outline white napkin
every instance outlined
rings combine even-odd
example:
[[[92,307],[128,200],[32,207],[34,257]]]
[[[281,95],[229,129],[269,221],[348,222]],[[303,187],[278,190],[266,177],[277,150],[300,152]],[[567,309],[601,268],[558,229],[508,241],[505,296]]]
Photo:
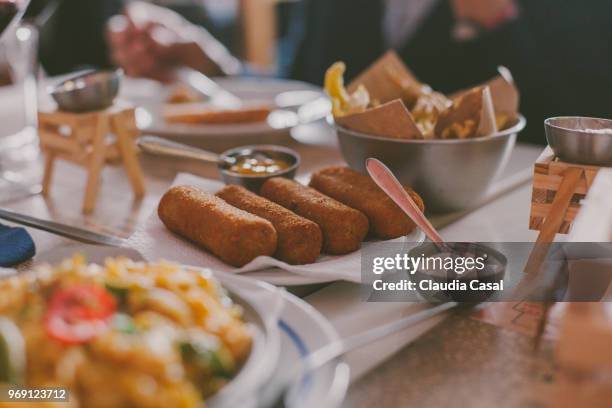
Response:
[[[274,267],[284,271],[289,275],[294,274],[306,276],[313,282],[320,281],[342,280],[357,283],[361,282],[361,251],[374,243],[364,242],[361,250],[345,255],[340,256],[322,255],[315,263],[306,265],[291,265],[268,256],[260,256],[241,268],[236,268],[226,264],[205,250],[167,230],[155,212],[136,231],[128,240],[128,246],[137,250],[149,261],[165,259],[191,265],[206,267],[223,272],[242,273],[265,270]],[[211,193],[215,193],[223,187],[223,183],[215,180],[205,179],[188,173],[179,173],[172,185],[191,185]],[[406,238],[387,241],[388,242],[405,242]]]

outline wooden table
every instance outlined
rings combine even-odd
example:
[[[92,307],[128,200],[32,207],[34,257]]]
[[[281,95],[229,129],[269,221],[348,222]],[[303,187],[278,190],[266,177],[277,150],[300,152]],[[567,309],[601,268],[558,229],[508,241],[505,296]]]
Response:
[[[454,316],[443,324],[436,326],[443,318],[430,321],[351,354],[347,356],[354,382],[345,405],[354,407],[419,405],[435,407],[443,404],[479,406],[516,406],[533,400],[540,386],[545,387],[551,377],[549,345],[545,346],[545,352],[534,356],[528,338],[464,317]],[[120,167],[109,167],[104,170],[97,207],[92,214],[85,216],[80,212],[85,178],[84,170],[67,163],[58,163],[53,191],[47,199],[39,195],[4,204],[6,208],[32,215],[127,238],[141,222],[156,208],[159,198],[167,189],[177,172],[190,172],[207,178],[218,178],[214,165],[182,160],[163,159],[142,156],[141,160],[146,176],[147,195],[141,200],[133,200],[127,180]],[[536,235],[527,229],[530,187],[527,183],[467,215],[436,219],[439,225],[454,221],[442,230],[442,235],[451,240],[510,241],[532,241]],[[304,298],[329,319],[343,337],[354,334],[368,327],[412,313],[424,306],[399,303],[361,303],[358,286],[346,283],[333,283]],[[316,168],[343,163],[332,131],[323,123],[296,128],[293,136],[302,142],[288,141],[289,146],[299,151],[303,161],[298,178],[304,180]],[[518,145],[506,175],[529,168],[542,149],[538,147]],[[70,242],[65,239],[30,229],[38,248],[39,253]],[[8,91],[0,90],[0,124],[12,117]],[[433,327],[437,326],[411,345],[405,346]]]

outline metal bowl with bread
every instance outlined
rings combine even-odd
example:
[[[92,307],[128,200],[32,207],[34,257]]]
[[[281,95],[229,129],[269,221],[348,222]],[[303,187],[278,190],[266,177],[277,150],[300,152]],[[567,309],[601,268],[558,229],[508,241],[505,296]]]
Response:
[[[506,165],[516,141],[517,135],[524,129],[526,122],[524,117],[519,116],[515,123],[507,129],[489,136],[476,138],[439,140],[415,139],[400,139],[384,138],[354,131],[336,125],[335,128],[342,154],[349,166],[358,171],[365,173],[365,160],[371,157],[381,160],[395,173],[402,184],[409,185],[422,196],[429,210],[436,212],[449,212],[468,208],[478,202],[485,194],[487,190]]]

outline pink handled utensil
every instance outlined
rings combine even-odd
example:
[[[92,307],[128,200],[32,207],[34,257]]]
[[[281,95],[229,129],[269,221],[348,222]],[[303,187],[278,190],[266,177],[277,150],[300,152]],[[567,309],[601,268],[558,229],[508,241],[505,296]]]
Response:
[[[394,175],[385,164],[378,160],[373,158],[368,158],[366,161],[366,168],[369,174],[376,184],[396,203],[429,238],[433,242],[441,249],[445,248],[445,244],[443,239],[425,216]]]

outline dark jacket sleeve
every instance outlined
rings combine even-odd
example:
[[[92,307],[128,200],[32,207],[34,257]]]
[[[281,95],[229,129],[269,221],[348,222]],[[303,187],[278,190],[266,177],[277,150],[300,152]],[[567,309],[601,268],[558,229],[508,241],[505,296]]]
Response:
[[[542,121],[547,117],[555,115],[582,115],[612,117],[612,106],[609,95],[612,91],[612,25],[609,17],[612,13],[612,2],[608,0],[520,0],[521,14],[517,20],[503,25],[494,30],[480,33],[474,40],[462,42],[455,41],[452,33],[455,21],[449,0],[440,0],[416,34],[398,51],[405,62],[423,82],[431,84],[435,89],[448,93],[478,84],[494,76],[499,65],[507,66],[512,72],[521,93],[521,111],[528,119],[528,128],[522,135],[523,141],[545,144]],[[307,0],[308,7],[303,38],[294,65],[293,73],[296,78],[320,84],[326,68],[336,60],[344,60],[349,68],[347,79],[351,78],[384,52],[381,32],[382,6],[378,0]],[[379,4],[376,11],[372,5]]]
[[[65,73],[84,66],[105,67],[111,66],[105,38],[105,24],[111,16],[120,12],[122,8],[122,0],[60,0],[61,4],[53,16],[42,30],[40,38],[40,57],[44,68],[52,75]],[[44,0],[37,3],[46,3],[51,0]]]
[[[336,61],[345,61],[347,65],[347,78],[351,78],[367,67],[372,62],[384,51],[383,46],[381,25],[382,19],[382,4],[380,0],[305,0],[303,20],[304,27],[302,39],[298,41],[296,57],[290,73],[293,78],[321,85],[326,69]]]
[[[483,32],[472,41],[458,42],[452,38],[450,28],[454,23],[449,1],[442,2],[414,39],[401,50],[403,58],[422,80],[443,91],[448,92],[474,85],[494,75],[498,65],[507,66],[512,72],[521,93],[521,112],[528,118],[528,126],[522,136],[522,141],[544,144],[543,121],[548,117],[560,115],[578,115],[608,117],[612,116],[612,104],[609,100],[609,95],[612,90],[612,25],[609,17],[612,13],[612,2],[605,0],[555,0],[521,1],[521,15],[517,20],[488,32]]]

